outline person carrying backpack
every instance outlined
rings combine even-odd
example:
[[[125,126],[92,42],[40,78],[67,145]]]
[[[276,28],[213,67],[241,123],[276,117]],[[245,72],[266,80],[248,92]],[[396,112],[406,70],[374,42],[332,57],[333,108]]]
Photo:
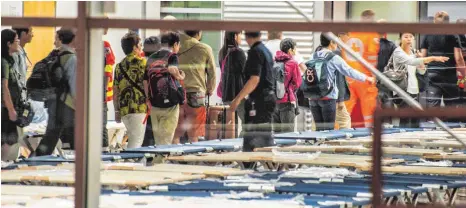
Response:
[[[121,46],[126,56],[121,62],[117,64],[115,71],[114,88],[114,93],[115,119],[117,123],[123,122],[127,130],[128,140],[127,148],[134,148],[141,147],[143,142],[146,125],[144,121],[146,116],[147,110],[146,100],[143,83],[143,80],[146,68],[146,59],[140,56],[142,49],[142,45],[140,37],[134,31],[130,31],[121,38]]]
[[[243,152],[251,152],[256,148],[260,147],[273,146],[275,144],[273,139],[272,128],[273,115],[275,110],[277,97],[276,84],[276,74],[273,65],[273,57],[271,53],[262,42],[260,32],[245,32],[246,41],[250,47],[245,66],[244,71],[247,81],[244,87],[231,103],[230,108],[230,112],[235,112],[238,106],[247,95],[249,96],[245,103],[245,130],[243,142]]]
[[[296,53],[296,43],[292,38],[287,38],[282,40],[280,44],[280,50],[276,52],[275,60],[285,75],[284,83],[285,89],[284,94],[282,98],[277,100],[277,108],[274,114],[273,118],[274,128],[274,132],[293,132],[295,128],[295,124],[294,120],[298,110],[297,108],[296,97],[295,93],[301,84],[302,80],[300,70],[297,62],[292,58]]]
[[[56,42],[60,42],[60,47],[50,53],[49,56],[35,65],[31,77],[27,80],[28,93],[33,95],[31,99],[45,100],[45,105],[48,109],[48,113],[49,117],[46,132],[38,147],[35,152],[31,153],[31,156],[39,156],[52,154],[60,138],[64,144],[69,144],[70,149],[74,149],[74,128],[75,108],[76,86],[76,78],[77,58],[74,50],[71,46],[75,38],[74,30],[62,28],[56,32]],[[54,81],[48,84],[47,77]],[[41,88],[41,83],[44,83],[45,88]]]
[[[375,83],[375,79],[364,74],[352,68],[339,56],[333,53],[337,48],[337,44],[334,42],[321,35],[320,40],[322,48],[321,50],[314,53],[311,58],[306,64],[307,68],[303,77],[303,84],[300,86],[304,93],[305,97],[310,98],[310,108],[315,121],[317,131],[334,129],[334,126],[336,114],[336,105],[339,91],[336,80],[336,73],[337,71],[346,76],[362,82]]]
[[[180,38],[178,33],[172,32],[168,32],[161,37],[162,48],[158,51],[154,53],[148,58],[147,65],[147,69],[144,76],[144,88],[148,106],[150,106],[150,116],[153,134],[156,145],[168,145],[172,144],[179,117],[179,106],[184,103],[184,98],[185,94],[179,83],[179,80],[183,80],[186,74],[178,69],[178,58],[176,53],[179,51],[180,45]]]

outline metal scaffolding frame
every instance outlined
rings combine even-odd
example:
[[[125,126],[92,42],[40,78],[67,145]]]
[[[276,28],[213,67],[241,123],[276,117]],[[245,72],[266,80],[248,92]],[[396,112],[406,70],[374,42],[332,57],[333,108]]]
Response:
[[[95,90],[90,90],[90,86],[102,86],[102,72],[98,73],[94,70],[90,75],[90,68],[98,67],[103,65],[103,60],[99,57],[103,57],[103,51],[97,47],[101,41],[102,28],[142,28],[146,29],[221,30],[255,30],[308,31],[330,31],[334,32],[357,31],[389,32],[397,33],[401,31],[408,31],[417,33],[440,34],[466,34],[466,27],[459,27],[455,24],[409,23],[366,23],[344,22],[270,22],[248,21],[216,21],[174,20],[169,21],[159,20],[107,19],[102,17],[103,2],[94,2],[79,1],[77,18],[10,17],[1,17],[2,25],[7,25],[19,27],[40,26],[63,26],[77,28],[76,46],[79,63],[77,70],[77,89],[75,120],[76,159],[75,188],[75,207],[98,207],[100,191],[99,174],[100,160],[90,160],[94,158],[100,158],[100,140],[90,139],[93,135],[99,135],[102,129],[101,114],[102,108],[95,105],[90,108],[91,102],[102,102],[101,91]],[[440,109],[425,111],[415,111],[411,109],[399,110],[388,109],[382,110],[378,109],[375,114],[375,135],[373,153],[373,196],[377,196],[381,193],[381,167],[380,158],[382,154],[380,137],[381,129],[381,118],[388,116],[399,117],[439,117],[466,117],[466,109]],[[378,197],[374,197],[373,206],[381,206],[381,202]],[[335,38],[327,34],[330,39]]]

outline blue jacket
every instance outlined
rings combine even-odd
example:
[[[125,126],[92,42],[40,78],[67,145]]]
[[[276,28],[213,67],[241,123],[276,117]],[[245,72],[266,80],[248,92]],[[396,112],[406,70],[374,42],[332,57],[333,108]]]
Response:
[[[340,56],[336,55],[327,63],[327,67],[328,73],[329,78],[333,80],[334,86],[333,90],[329,95],[325,96],[330,99],[338,99],[339,91],[337,84],[336,76],[336,72],[338,72],[345,76],[347,76],[356,80],[363,82],[367,79],[366,75],[350,67]],[[312,55],[310,60],[313,60],[315,55],[320,58],[321,58],[325,57],[327,53],[331,52],[328,48],[324,48],[321,50],[316,52]]]

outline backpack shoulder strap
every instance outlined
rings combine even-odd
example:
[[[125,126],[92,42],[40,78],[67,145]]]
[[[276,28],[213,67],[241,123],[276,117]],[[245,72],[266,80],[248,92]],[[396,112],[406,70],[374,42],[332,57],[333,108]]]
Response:
[[[335,53],[331,52],[327,53],[327,54],[325,58],[325,60],[326,62],[331,60],[335,55]]]
[[[121,66],[121,62],[120,65],[120,69],[121,69],[120,71],[123,75],[125,78],[126,79],[127,79],[130,84],[138,90],[144,95],[145,95],[144,89],[143,89],[136,83],[132,80],[126,72]],[[129,61],[126,60],[125,62],[126,64],[126,70],[129,70],[130,67],[128,66],[130,65]]]

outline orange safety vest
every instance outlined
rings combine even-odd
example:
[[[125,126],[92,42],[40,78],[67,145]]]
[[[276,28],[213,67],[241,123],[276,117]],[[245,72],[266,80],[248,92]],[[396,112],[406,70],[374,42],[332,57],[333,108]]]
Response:
[[[105,75],[108,79],[107,87],[106,92],[106,102],[112,101],[113,99],[113,66],[115,63],[115,56],[111,47],[110,43],[106,41],[104,41],[105,55],[106,62],[105,71]]]
[[[379,34],[371,32],[350,32],[349,35],[350,39],[345,43],[350,47],[362,57],[371,64],[375,67],[377,66],[377,60],[379,48]],[[373,74],[356,59],[352,56],[348,54],[343,50],[342,55],[343,59],[353,68],[369,76]]]

